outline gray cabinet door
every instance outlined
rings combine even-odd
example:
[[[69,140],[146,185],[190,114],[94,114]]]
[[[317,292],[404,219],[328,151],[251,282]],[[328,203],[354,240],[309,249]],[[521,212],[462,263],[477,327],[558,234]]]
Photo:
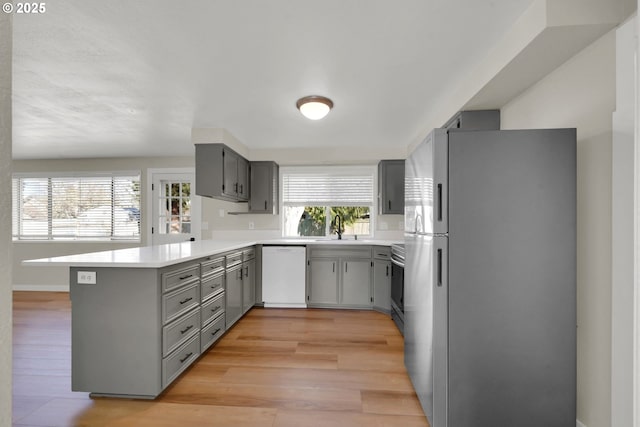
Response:
[[[256,263],[255,258],[251,260],[243,263],[243,276],[242,280],[243,294],[243,313],[246,313],[255,303],[255,277]]]
[[[238,156],[234,153],[224,148],[223,155],[223,166],[224,182],[223,193],[227,196],[236,198],[238,194]]]
[[[195,167],[196,173],[195,190],[196,194],[202,196],[219,198],[224,197],[224,183],[223,171],[224,167],[222,154],[224,149],[221,144],[195,144]]]
[[[374,278],[373,283],[374,288],[373,307],[384,312],[389,313],[391,309],[390,299],[391,291],[391,262],[384,260],[374,260],[374,267],[373,274]]]
[[[340,293],[340,303],[344,305],[371,306],[371,261],[360,259],[344,259],[341,263],[342,277]]]
[[[227,270],[226,275],[226,295],[227,299],[226,304],[226,323],[227,329],[237,321],[242,316],[243,298],[243,285],[242,281],[243,275],[243,269],[241,264]]]
[[[279,167],[275,162],[269,161],[250,162],[250,188],[249,211],[253,213],[259,213],[278,214],[278,181]]]
[[[334,304],[338,304],[338,283],[339,261],[336,259],[310,259],[309,290],[308,299],[309,303]]]
[[[237,166],[237,192],[238,200],[245,201],[249,200],[249,162],[245,159],[241,157],[238,157]]]
[[[404,214],[404,194],[405,160],[384,160],[379,163],[379,189],[380,193],[379,200],[379,208],[381,214]]]

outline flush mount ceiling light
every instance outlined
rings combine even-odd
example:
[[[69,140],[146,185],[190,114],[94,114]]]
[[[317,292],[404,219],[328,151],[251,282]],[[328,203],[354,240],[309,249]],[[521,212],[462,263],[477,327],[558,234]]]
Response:
[[[304,116],[312,120],[317,120],[321,119],[327,115],[333,106],[333,102],[329,99],[325,97],[313,95],[314,96],[307,96],[299,99],[296,104],[297,107]]]

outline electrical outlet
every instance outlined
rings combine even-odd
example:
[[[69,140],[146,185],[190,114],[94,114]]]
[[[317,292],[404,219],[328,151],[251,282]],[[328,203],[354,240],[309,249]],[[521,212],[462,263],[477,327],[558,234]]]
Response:
[[[96,272],[94,271],[78,271],[77,274],[77,283],[80,284],[95,284],[97,283],[96,276]]]
[[[249,222],[248,224],[248,228],[251,230],[255,229],[255,223],[253,222]]]

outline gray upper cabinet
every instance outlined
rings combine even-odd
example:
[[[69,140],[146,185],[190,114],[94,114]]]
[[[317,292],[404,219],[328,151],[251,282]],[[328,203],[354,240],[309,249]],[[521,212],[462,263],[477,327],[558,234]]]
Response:
[[[237,199],[238,179],[238,157],[234,152],[222,148],[222,159],[223,167],[222,171],[223,177],[223,181],[222,194],[232,199]],[[199,182],[198,176],[196,176],[196,183]],[[195,170],[198,170],[197,166]],[[198,184],[196,184],[197,188]]]
[[[481,130],[500,130],[500,110],[470,110],[468,111],[460,111],[445,123],[442,127],[446,129]]]
[[[196,194],[202,196],[237,202],[248,201],[249,189],[248,179],[249,173],[248,161],[225,145],[221,144],[195,144],[196,152],[195,156],[196,164]]]
[[[279,182],[278,184],[279,174],[279,166],[275,162],[269,161],[257,161],[250,163],[250,179],[251,185],[249,203],[249,213],[256,213],[278,214]]]
[[[378,165],[379,211],[380,214],[404,214],[404,186],[405,164],[405,160],[381,160]]]
[[[249,161],[238,155],[237,180],[238,185],[237,190],[237,194],[238,200],[243,201],[248,201],[249,199],[250,188],[249,187]]]

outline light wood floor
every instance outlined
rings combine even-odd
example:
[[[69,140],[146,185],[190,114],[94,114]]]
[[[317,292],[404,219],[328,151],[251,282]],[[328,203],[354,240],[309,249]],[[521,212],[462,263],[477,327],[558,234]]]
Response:
[[[402,337],[389,317],[376,312],[338,310],[264,309],[254,308],[155,401],[143,401],[100,398],[90,399],[88,393],[70,392],[70,304],[67,293],[33,292],[14,292],[13,363],[13,427],[40,426],[96,426],[113,427],[146,426],[321,427],[341,426],[400,427],[428,426],[404,367]]]

